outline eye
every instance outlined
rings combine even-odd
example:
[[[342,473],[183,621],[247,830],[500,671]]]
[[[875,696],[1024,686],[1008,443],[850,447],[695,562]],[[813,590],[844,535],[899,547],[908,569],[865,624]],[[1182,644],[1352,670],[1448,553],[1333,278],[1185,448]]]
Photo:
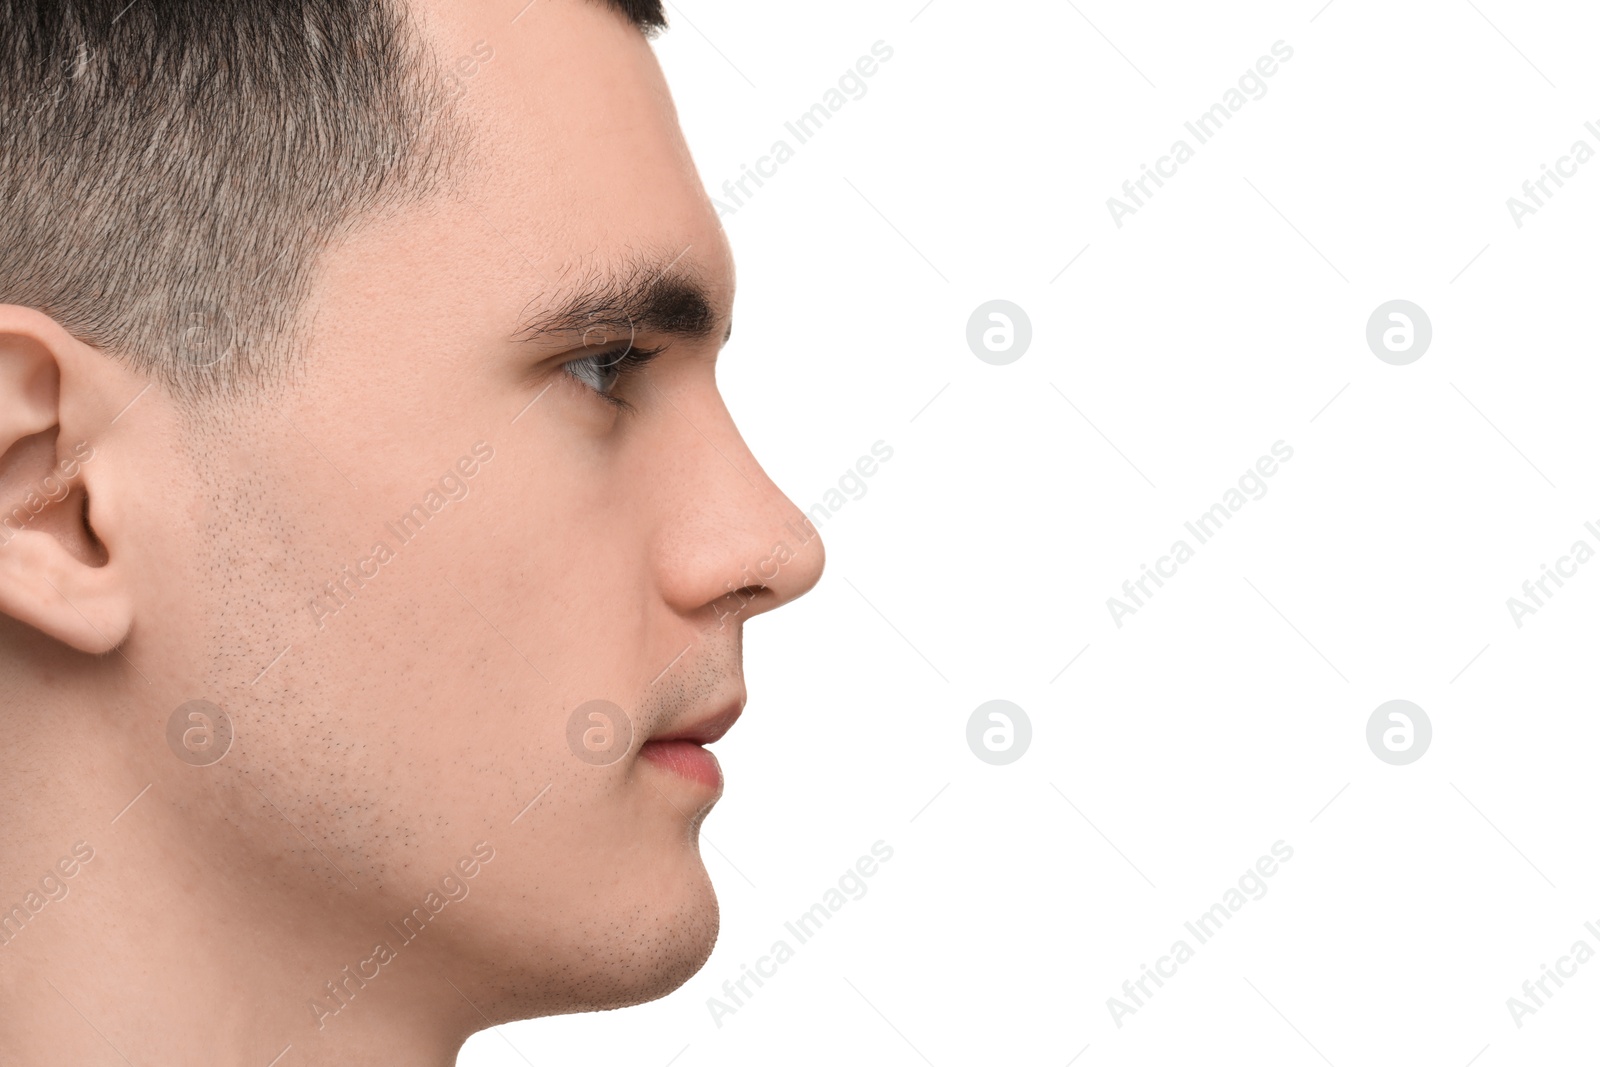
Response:
[[[626,376],[644,367],[664,349],[640,349],[630,345],[572,360],[561,365],[564,371],[608,402],[619,407],[629,406],[624,400],[614,394],[615,388]]]

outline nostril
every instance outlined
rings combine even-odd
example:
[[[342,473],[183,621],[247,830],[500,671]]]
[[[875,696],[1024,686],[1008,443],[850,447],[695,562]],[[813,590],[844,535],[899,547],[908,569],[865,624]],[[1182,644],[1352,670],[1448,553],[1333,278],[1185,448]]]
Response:
[[[715,601],[712,607],[718,629],[726,628],[730,618],[739,621],[749,607],[767,587],[762,585],[748,585],[735,589],[731,588],[733,583],[729,582],[729,591]]]

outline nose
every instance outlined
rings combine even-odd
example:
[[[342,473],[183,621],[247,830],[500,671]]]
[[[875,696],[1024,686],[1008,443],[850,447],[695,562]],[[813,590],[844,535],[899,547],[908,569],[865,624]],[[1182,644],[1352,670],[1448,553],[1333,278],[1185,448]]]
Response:
[[[655,479],[663,523],[656,542],[657,572],[664,598],[681,615],[719,622],[734,613],[741,622],[798,598],[816,585],[824,569],[825,554],[820,534],[803,512],[771,481],[749,449],[718,395],[699,409],[680,402],[678,414],[684,424],[675,442],[674,456]]]

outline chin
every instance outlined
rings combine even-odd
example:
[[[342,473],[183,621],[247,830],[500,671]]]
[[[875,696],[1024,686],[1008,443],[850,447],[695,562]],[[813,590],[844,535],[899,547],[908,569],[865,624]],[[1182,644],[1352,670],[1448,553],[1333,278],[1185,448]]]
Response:
[[[630,886],[627,919],[618,910],[618,923],[589,944],[590,959],[595,963],[591,1001],[573,1009],[579,1011],[607,1010],[640,1004],[664,997],[679,988],[705,965],[716,943],[720,927],[719,905],[710,879],[696,853],[679,878],[653,884]]]
[[[513,935],[497,940],[494,984],[503,992],[496,1021],[624,1008],[658,999],[676,990],[705,965],[718,937],[720,917],[714,889],[696,850],[651,875],[622,868],[595,872],[588,884],[605,887],[571,900],[559,913],[547,908],[529,917],[522,936]],[[509,959],[507,949],[521,941],[528,949],[519,960]]]
[[[700,971],[710,956],[718,935],[719,921],[715,901],[713,897],[709,912],[698,914],[692,923],[679,923],[667,938],[661,929],[639,931],[651,949],[637,953],[611,976],[614,983],[608,996],[576,1010],[597,1011],[631,1006],[655,1000],[672,993]]]

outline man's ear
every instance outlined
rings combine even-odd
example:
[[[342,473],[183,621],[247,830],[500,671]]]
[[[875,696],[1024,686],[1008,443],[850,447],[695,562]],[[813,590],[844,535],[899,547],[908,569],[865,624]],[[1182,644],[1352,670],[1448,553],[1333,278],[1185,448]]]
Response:
[[[0,304],[0,611],[84,653],[109,653],[127,639],[132,623],[132,598],[121,567],[91,523],[92,508],[84,466],[93,464],[96,437],[107,428],[98,414],[105,404],[77,394],[98,390],[96,364],[110,359],[74,337],[49,316],[28,308]]]

